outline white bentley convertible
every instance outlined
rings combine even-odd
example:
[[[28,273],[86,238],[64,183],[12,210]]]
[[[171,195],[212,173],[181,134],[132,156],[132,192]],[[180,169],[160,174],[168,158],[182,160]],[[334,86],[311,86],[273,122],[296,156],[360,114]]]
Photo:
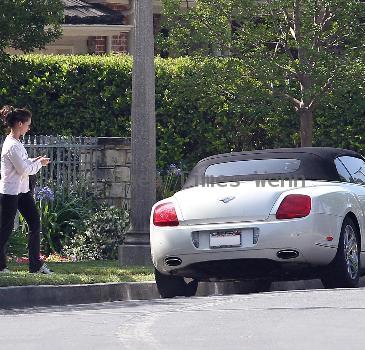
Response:
[[[157,203],[152,207],[150,232],[151,250],[157,286],[162,297],[190,296],[195,294],[199,281],[242,280],[254,280],[258,290],[268,290],[272,281],[320,277],[325,287],[357,287],[365,264],[365,242],[364,238],[365,220],[365,160],[357,153],[349,150],[330,148],[298,148],[294,149],[277,149],[216,155],[202,160],[193,169],[182,190],[172,196]]]

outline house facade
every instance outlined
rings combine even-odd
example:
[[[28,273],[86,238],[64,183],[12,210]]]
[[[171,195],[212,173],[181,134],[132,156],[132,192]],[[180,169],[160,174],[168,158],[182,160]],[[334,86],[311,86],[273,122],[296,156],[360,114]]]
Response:
[[[63,33],[61,37],[41,50],[35,50],[36,53],[51,54],[89,54],[128,53],[133,54],[133,46],[134,10],[135,0],[61,0],[64,5],[65,22],[61,25]],[[153,4],[153,12],[154,34],[159,34],[160,28],[162,7],[161,0],[151,0]],[[181,7],[189,7],[194,5],[195,0],[181,0]],[[21,51],[10,48],[6,52],[13,54],[21,54]]]
[[[62,37],[46,47],[41,53],[48,54],[95,54],[118,53],[133,53],[133,47],[134,0],[63,0],[65,8],[65,23],[62,25],[63,33]],[[153,0],[154,21],[155,31],[159,30],[161,11],[161,1]]]

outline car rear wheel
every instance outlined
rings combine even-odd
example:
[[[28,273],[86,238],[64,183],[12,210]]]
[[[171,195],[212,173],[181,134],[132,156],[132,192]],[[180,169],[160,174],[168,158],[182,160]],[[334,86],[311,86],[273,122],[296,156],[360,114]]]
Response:
[[[255,281],[254,280],[253,293],[269,292],[271,290],[272,280],[270,279],[264,279]]]
[[[272,280],[270,279],[260,279],[256,280],[246,280],[238,282],[235,283],[235,292],[239,294],[248,294],[255,293],[268,292],[271,290]]]
[[[325,288],[353,288],[358,287],[359,283],[360,267],[360,244],[358,236],[358,230],[353,221],[348,216],[343,222],[336,256],[334,260],[328,267],[322,276],[321,280]]]
[[[183,277],[177,276],[165,275],[161,273],[155,268],[155,277],[157,288],[161,297],[164,298],[172,298],[177,296],[181,296],[190,297],[195,295],[197,290],[198,285],[198,281],[193,279],[189,280],[185,280]]]
[[[271,288],[272,280],[270,279],[259,279],[255,280],[248,280],[238,281],[234,283],[234,292],[238,294],[248,294],[255,293],[270,292]]]

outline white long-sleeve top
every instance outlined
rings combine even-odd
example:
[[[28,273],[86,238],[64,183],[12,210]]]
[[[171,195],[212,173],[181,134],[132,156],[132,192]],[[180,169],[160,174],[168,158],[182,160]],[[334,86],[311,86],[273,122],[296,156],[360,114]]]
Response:
[[[9,135],[8,135],[3,143],[1,155],[1,168],[0,191],[1,194],[17,195],[20,193],[27,193],[29,190],[29,176],[37,173],[42,166],[40,160],[34,161],[34,159],[29,158],[26,150],[22,143],[18,140]]]

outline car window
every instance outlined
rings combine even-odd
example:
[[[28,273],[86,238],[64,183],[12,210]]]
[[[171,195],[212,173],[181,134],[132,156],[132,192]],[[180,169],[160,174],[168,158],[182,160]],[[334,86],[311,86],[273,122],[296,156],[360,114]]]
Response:
[[[336,157],[335,162],[336,168],[340,177],[341,181],[346,182],[353,182],[353,180],[349,172],[338,157],[337,159]]]
[[[343,164],[349,172],[353,178],[353,182],[361,184],[365,184],[365,163],[362,159],[354,157],[348,156],[344,156],[338,158]]]
[[[215,164],[208,166],[205,172],[205,176],[211,176],[215,177],[226,176],[249,175],[264,174],[284,174],[294,172],[299,168],[300,164],[300,160],[296,159],[264,159],[260,160],[244,160],[227,162]]]

